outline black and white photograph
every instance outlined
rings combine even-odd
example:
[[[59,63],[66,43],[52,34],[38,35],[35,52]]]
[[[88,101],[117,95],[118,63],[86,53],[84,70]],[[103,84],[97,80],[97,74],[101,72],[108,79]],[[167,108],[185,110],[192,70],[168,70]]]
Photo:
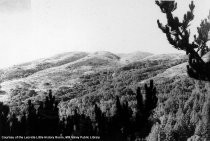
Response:
[[[205,0],[0,0],[0,140],[5,141],[44,141],[48,140],[71,141],[210,141],[210,0]]]

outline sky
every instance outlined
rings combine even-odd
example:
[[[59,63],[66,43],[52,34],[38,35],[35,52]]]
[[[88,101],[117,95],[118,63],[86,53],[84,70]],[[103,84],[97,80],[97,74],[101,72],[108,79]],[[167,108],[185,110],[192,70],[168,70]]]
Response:
[[[178,50],[173,49],[166,39],[165,35],[158,29],[156,21],[160,19],[164,24],[165,20],[165,16],[155,4],[155,0],[0,0],[0,68],[8,67],[15,64],[26,62],[37,59],[52,56],[59,53],[75,51],[85,51],[89,52],[100,51],[109,51],[115,53],[127,53],[137,51],[144,51],[157,54],[168,53],[174,53]],[[194,33],[202,18],[207,17],[210,9],[210,0],[195,0],[195,19],[191,25],[194,30],[190,31]],[[174,13],[180,17],[187,11],[190,0],[177,0],[178,8]]]

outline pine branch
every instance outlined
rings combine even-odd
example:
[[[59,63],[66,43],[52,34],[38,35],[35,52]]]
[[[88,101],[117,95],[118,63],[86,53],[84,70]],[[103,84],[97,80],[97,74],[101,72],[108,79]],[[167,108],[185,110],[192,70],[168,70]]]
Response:
[[[194,10],[195,6],[193,2],[193,0],[189,5],[189,10],[184,14],[182,22],[175,16],[173,14],[177,7],[177,3],[173,1],[156,1],[156,3],[164,14],[165,14],[167,19],[167,23],[168,24],[164,25],[158,20],[157,21],[158,26],[166,36],[170,44],[176,49],[185,51],[188,56],[189,54],[189,64],[187,67],[187,71],[189,76],[193,78],[201,80],[210,81],[210,64],[207,63],[203,61],[201,57],[209,51],[209,50],[206,44],[210,39],[209,37],[210,29],[210,12],[208,18],[201,21],[200,27],[197,28],[198,36],[194,35],[194,41],[190,42],[190,33],[189,26],[190,28],[190,23],[194,18]]]

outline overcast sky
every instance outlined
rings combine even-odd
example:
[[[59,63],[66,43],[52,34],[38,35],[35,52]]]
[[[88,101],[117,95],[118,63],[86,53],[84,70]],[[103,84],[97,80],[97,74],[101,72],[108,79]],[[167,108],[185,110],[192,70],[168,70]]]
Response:
[[[0,68],[23,62],[25,62],[40,58],[48,57],[58,53],[73,51],[86,51],[90,52],[97,51],[109,51],[115,53],[124,53],[138,51],[145,51],[155,53],[171,53],[176,51],[169,44],[164,35],[157,26],[156,20],[159,19],[164,22],[165,20],[164,14],[160,12],[160,10],[155,4],[155,0],[0,0]],[[194,27],[198,25],[202,19],[208,15],[210,7],[210,0],[205,0],[199,1],[195,1],[196,6],[195,11],[195,19],[192,25]],[[178,15],[183,15],[188,9],[189,0],[178,0],[178,8],[175,14]]]

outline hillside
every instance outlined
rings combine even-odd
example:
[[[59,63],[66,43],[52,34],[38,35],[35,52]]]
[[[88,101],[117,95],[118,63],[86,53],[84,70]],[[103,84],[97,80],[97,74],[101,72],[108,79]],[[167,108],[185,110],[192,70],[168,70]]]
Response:
[[[145,58],[154,55],[152,53],[144,52],[137,51],[135,52],[130,53],[124,54],[126,53],[122,54],[116,54],[119,56],[122,63],[126,64],[138,61],[140,61]]]
[[[137,52],[126,54],[116,55],[112,53],[103,51],[105,52],[86,53],[84,52],[72,52],[60,54],[46,59],[42,59],[18,65],[2,70],[1,71],[0,79],[1,83],[2,89],[5,93],[1,95],[0,101],[1,99],[5,101],[10,97],[16,101],[21,94],[19,93],[26,93],[31,90],[35,90],[39,93],[38,98],[42,97],[43,93],[49,89],[53,89],[55,91],[59,91],[64,88],[67,89],[73,89],[71,93],[67,92],[66,91],[67,95],[74,95],[66,99],[70,99],[73,97],[78,95],[77,92],[82,93],[84,95],[90,93],[85,89],[89,89],[84,82],[87,76],[93,76],[93,78],[99,74],[99,81],[101,81],[101,72],[109,72],[111,76],[111,81],[115,81],[115,79],[121,80],[124,76],[128,82],[127,85],[128,86],[143,80],[157,75],[165,71],[165,70],[182,62],[187,58],[182,55],[169,54],[157,55],[152,55],[151,53],[141,52]],[[104,85],[94,85],[90,87],[94,87],[93,92],[98,92]],[[24,96],[21,96],[22,99],[35,98],[27,95],[29,94],[24,94]],[[107,93],[106,90],[100,90],[104,93]],[[129,57],[129,61],[125,62]],[[106,73],[105,77],[109,77]],[[64,97],[69,97],[67,96],[61,96]],[[134,79],[135,81],[131,80]]]
[[[124,65],[121,60],[123,57],[118,56],[112,53],[103,51],[104,52],[85,53],[87,52],[70,52],[57,55],[49,58],[37,60],[14,66],[6,69],[0,70],[0,79],[1,85],[3,90],[10,94],[11,90],[19,88],[30,89],[35,89],[39,91],[46,91],[46,89],[57,89],[62,86],[72,86],[77,83],[80,76],[97,72],[105,69],[105,70],[109,69],[118,68]],[[144,56],[143,58],[151,54],[143,52],[142,53],[138,52],[139,55]],[[132,62],[134,62],[138,60],[133,59]],[[3,100],[3,95],[1,95],[1,96]],[[133,55],[129,55],[130,57]]]
[[[75,98],[89,97],[91,95],[92,99],[109,99],[109,95],[114,95],[118,93],[126,93],[129,89],[133,89],[137,86],[139,82],[143,82],[151,78],[156,79],[152,77],[159,77],[167,73],[166,77],[170,76],[172,72],[175,73],[175,71],[169,71],[169,70],[186,61],[186,56],[179,54],[173,54],[153,55],[149,53],[140,52],[122,55],[118,55],[108,52],[98,52],[92,53],[74,52],[57,55],[50,58],[48,58],[22,64],[3,70],[2,69],[1,81],[2,91],[6,92],[0,96],[0,100],[7,101],[12,104],[16,103],[20,100],[25,102],[29,99],[36,100],[40,100],[44,97],[44,93],[50,89],[52,89],[58,97],[60,99],[65,103],[69,103],[68,101]],[[126,63],[123,61],[129,57],[133,59]],[[38,94],[31,94],[30,90],[35,90]],[[181,69],[185,69],[185,65],[181,65]],[[181,75],[184,71],[176,73]],[[138,53],[140,57],[136,57]]]
[[[138,57],[139,52],[130,54],[117,55],[109,52],[84,53],[78,52],[76,53],[67,53],[58,55],[51,58],[39,60],[15,66],[1,71],[1,82],[0,100],[10,105],[12,111],[18,113],[24,110],[24,107],[29,99],[36,103],[44,99],[48,90],[52,89],[53,93],[60,102],[59,107],[61,116],[72,113],[76,108],[80,112],[90,116],[93,111],[93,106],[96,102],[104,114],[109,117],[113,115],[115,107],[115,99],[118,95],[121,101],[128,101],[128,105],[135,115],[136,103],[136,90],[139,85],[142,88],[144,84],[149,82],[153,78],[157,91],[158,101],[158,105],[154,113],[161,122],[161,127],[157,123],[152,130],[150,136],[158,135],[157,128],[161,133],[161,138],[166,141],[178,134],[181,140],[186,140],[194,135],[204,138],[206,129],[205,118],[199,118],[204,114],[207,101],[207,96],[210,91],[209,85],[204,82],[197,81],[188,77],[186,72],[187,56],[180,54],[169,54],[153,55],[148,53]],[[32,73],[28,73],[28,70],[33,70]],[[47,62],[50,65],[42,65]],[[130,59],[129,61],[124,61]]]
[[[83,52],[71,52],[67,53],[61,54],[51,57],[51,58],[37,60],[35,61],[24,63],[25,64],[16,65],[12,67],[1,70],[0,71],[0,82],[6,81],[7,80],[11,80],[15,79],[24,78],[42,70],[48,69],[49,68],[61,66],[67,63],[73,62],[84,57],[88,55],[87,53]]]

